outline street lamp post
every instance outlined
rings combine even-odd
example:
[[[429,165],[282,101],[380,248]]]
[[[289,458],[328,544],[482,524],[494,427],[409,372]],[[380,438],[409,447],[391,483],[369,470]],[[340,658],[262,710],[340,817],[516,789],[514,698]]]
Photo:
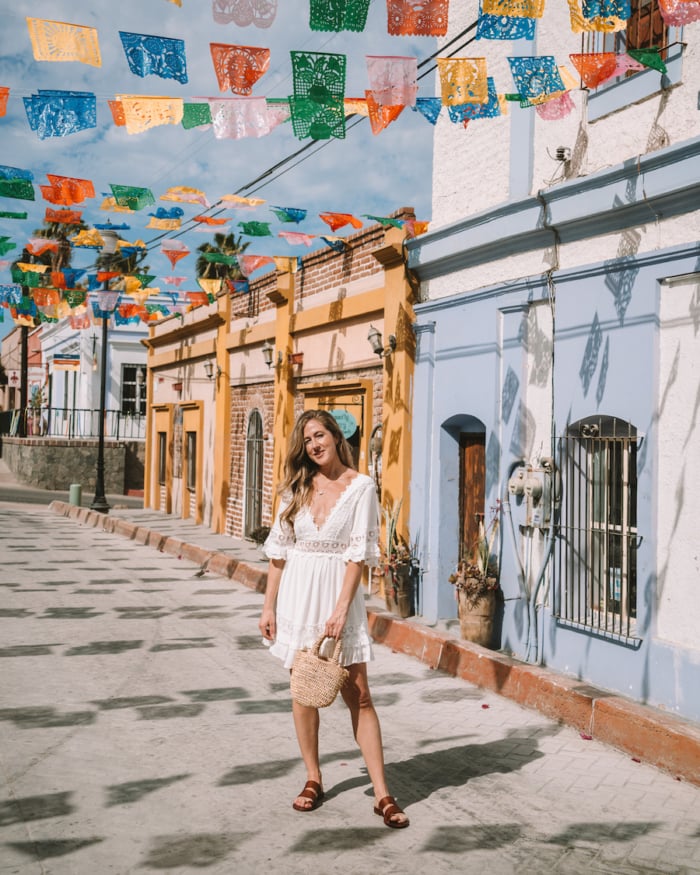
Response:
[[[105,496],[105,473],[104,450],[106,391],[108,330],[109,318],[103,315],[102,326],[101,368],[100,383],[100,403],[98,427],[98,447],[95,486],[95,495],[90,508],[101,513],[108,513],[110,508]],[[116,250],[118,237],[115,231],[107,230],[102,230],[102,236],[104,243],[101,251],[103,255],[113,255]],[[103,286],[104,291],[109,291],[109,281],[105,280]]]

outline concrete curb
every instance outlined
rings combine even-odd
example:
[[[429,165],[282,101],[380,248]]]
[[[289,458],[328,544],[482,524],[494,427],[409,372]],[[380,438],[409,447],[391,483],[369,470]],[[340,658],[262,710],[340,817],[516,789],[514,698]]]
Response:
[[[445,634],[415,622],[403,620],[390,613],[368,608],[370,632],[376,642],[418,659],[432,669],[437,669],[508,698],[526,707],[578,729],[584,735],[613,746],[643,761],[700,786],[700,726],[675,716],[537,666],[530,665],[472,643],[450,638]],[[266,573],[221,552],[207,550],[116,517],[112,517],[55,500],[49,507],[52,512],[110,533],[114,533],[190,561],[258,592],[265,592]]]

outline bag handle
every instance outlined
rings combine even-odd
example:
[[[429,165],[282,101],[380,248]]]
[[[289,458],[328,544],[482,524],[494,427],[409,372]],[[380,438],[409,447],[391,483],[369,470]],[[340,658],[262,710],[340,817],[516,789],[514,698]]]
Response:
[[[311,652],[314,656],[321,658],[319,655],[320,648],[325,640],[332,640],[336,641],[335,647],[332,655],[328,660],[339,664],[340,656],[342,645],[342,637],[337,639],[332,636],[321,635],[314,643]]]

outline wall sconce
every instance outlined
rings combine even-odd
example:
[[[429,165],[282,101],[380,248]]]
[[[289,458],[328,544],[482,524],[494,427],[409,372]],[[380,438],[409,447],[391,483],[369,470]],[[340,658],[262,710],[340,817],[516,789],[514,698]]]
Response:
[[[382,334],[371,324],[369,330],[367,337],[374,353],[381,357],[386,357],[390,355],[395,351],[397,343],[395,334],[390,334],[388,338],[388,346],[384,349]]]
[[[214,364],[210,359],[204,363],[204,371],[206,376],[209,380],[213,379],[214,375]],[[216,374],[217,380],[222,372],[221,367],[217,365],[216,368]]]
[[[273,362],[274,350],[274,345],[268,340],[266,340],[262,347],[262,350],[264,361],[268,368],[272,367]]]

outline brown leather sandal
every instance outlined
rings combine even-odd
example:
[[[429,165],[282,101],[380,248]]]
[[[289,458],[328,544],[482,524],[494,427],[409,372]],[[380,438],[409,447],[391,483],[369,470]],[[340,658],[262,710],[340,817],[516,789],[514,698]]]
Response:
[[[295,800],[292,806],[295,810],[303,812],[309,812],[315,810],[320,804],[324,796],[324,791],[319,783],[310,779],[306,783],[302,792],[298,794],[297,798],[302,798],[309,799],[312,803],[308,806],[300,805]]]
[[[408,827],[410,822],[408,818],[404,821],[397,821],[390,819],[396,815],[405,813],[398,805],[393,796],[388,795],[378,802],[374,809],[374,813],[383,817],[384,823],[387,827],[395,829],[400,829]]]

